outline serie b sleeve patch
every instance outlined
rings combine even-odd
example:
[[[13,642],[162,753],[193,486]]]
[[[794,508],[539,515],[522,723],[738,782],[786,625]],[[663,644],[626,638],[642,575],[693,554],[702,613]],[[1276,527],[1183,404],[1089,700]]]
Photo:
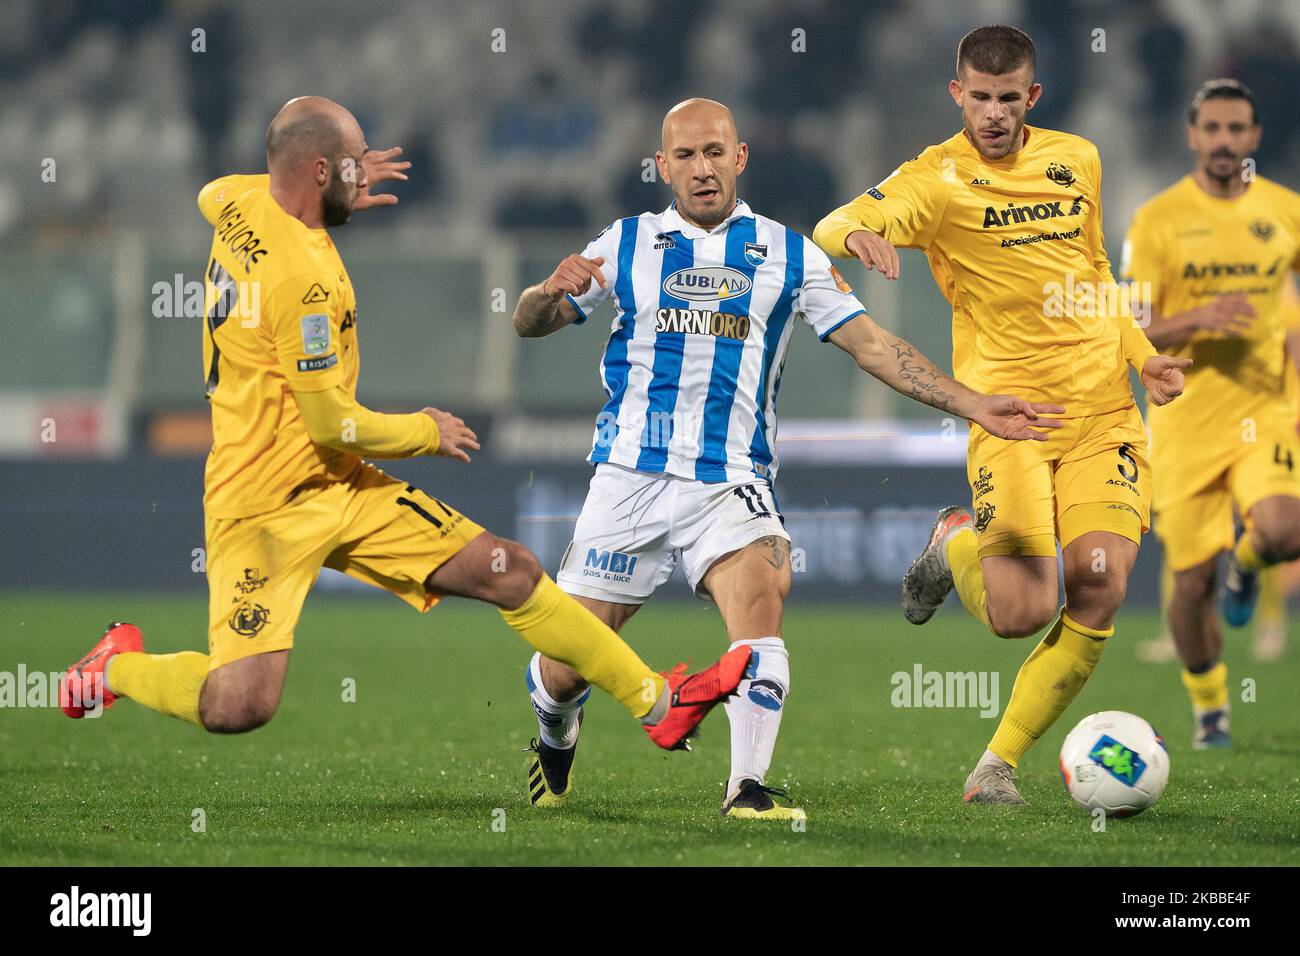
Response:
[[[301,327],[302,345],[303,353],[307,355],[317,355],[330,351],[330,324],[328,315],[320,313],[303,316],[300,323]]]

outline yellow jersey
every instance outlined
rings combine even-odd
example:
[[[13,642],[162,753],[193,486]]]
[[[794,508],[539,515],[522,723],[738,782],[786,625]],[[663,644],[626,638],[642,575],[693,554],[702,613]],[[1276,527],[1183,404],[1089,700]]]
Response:
[[[1288,335],[1300,330],[1300,288],[1293,279],[1284,284],[1284,322]],[[1288,348],[1284,366],[1284,392],[1295,413],[1296,420],[1300,423],[1300,376],[1297,372],[1295,357]]]
[[[1153,454],[1210,456],[1226,467],[1234,452],[1242,450],[1246,421],[1264,416],[1261,425],[1289,428],[1295,425],[1286,386],[1286,334],[1297,325],[1292,272],[1300,267],[1300,195],[1260,176],[1238,197],[1226,199],[1209,196],[1189,174],[1138,208],[1125,243],[1120,272],[1127,278],[1148,284],[1157,321],[1206,305],[1219,296],[1242,292],[1257,313],[1244,337],[1233,338],[1209,332],[1195,332],[1189,341],[1169,353],[1194,360],[1184,372],[1186,384],[1183,396],[1167,406],[1147,408],[1147,419],[1152,431]],[[1179,440],[1195,435],[1194,444]],[[1280,415],[1289,420],[1279,424],[1275,419]]]
[[[937,283],[953,310],[953,366],[956,379],[975,390],[1064,405],[1066,418],[1101,414],[1134,404],[1125,359],[1139,369],[1155,351],[1133,320],[1126,296],[1114,281],[1103,242],[1100,199],[1101,165],[1096,146],[1080,136],[1025,125],[1022,149],[998,160],[985,160],[962,131],[904,164],[881,183],[822,219],[813,238],[831,256],[850,257],[844,243],[852,232],[866,229],[899,246],[924,250]]]
[[[205,279],[203,374],[212,414],[213,444],[205,469],[205,512],[211,518],[241,518],[272,511],[285,503],[296,488],[312,480],[345,478],[360,464],[359,456],[313,443],[292,393],[344,388],[354,396],[359,368],[356,329],[356,300],[348,275],[326,228],[312,229],[284,211],[270,194],[268,175],[233,175],[206,184],[197,198],[200,211],[215,228]]]

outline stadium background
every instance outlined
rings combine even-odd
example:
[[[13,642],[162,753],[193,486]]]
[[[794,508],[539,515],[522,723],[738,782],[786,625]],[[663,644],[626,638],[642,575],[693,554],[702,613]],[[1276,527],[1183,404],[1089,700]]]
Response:
[[[1299,184],[1300,4],[1277,2],[997,2],[951,3],[571,0],[545,3],[316,3],[7,0],[0,11],[0,408],[0,589],[142,588],[202,592],[202,458],[208,442],[198,319],[174,311],[185,283],[200,282],[211,233],[193,206],[198,187],[221,173],[262,170],[264,126],[285,99],[312,91],[340,100],[357,114],[372,146],[402,145],[415,165],[398,207],[362,214],[335,236],[358,292],[363,362],[360,399],[381,410],[450,407],[477,427],[486,447],[468,469],[444,461],[395,463],[390,470],[425,486],[493,528],[527,542],[554,568],[585,490],[591,422],[602,399],[596,371],[605,320],[539,343],[516,341],[508,321],[517,294],[616,216],[668,205],[667,187],[644,178],[665,108],[686,95],[708,95],[733,105],[753,157],[739,190],[755,209],[808,233],[820,217],[959,125],[946,91],[957,38],[978,22],[1015,22],[1036,39],[1044,95],[1031,121],[1094,138],[1105,162],[1105,224],[1113,260],[1134,207],[1188,169],[1181,124],[1189,94],[1209,75],[1236,75],[1255,90],[1265,131],[1259,171],[1295,189]],[[804,560],[794,600],[893,599],[902,568],[924,537],[935,507],[966,498],[963,426],[904,400],[860,373],[843,353],[797,334],[782,386],[779,499]],[[845,269],[873,316],[949,365],[949,314],[920,255],[907,252],[898,284]],[[1155,601],[1158,548],[1149,536],[1130,593],[1135,601]]]

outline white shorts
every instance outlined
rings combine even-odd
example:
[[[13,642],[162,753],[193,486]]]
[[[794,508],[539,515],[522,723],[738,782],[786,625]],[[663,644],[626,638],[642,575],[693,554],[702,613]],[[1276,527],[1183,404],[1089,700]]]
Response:
[[[757,478],[711,484],[667,474],[646,473],[607,463],[598,464],[570,544],[562,560],[556,581],[564,592],[613,603],[642,604],[670,577],[680,556],[690,587],[699,597],[706,597],[700,582],[718,559],[768,535],[790,540],[767,481]]]

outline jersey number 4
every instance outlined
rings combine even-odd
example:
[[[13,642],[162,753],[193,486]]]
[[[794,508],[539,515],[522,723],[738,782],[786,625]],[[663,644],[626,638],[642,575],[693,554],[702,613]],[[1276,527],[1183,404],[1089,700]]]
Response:
[[[1286,449],[1284,457],[1283,452],[1283,448],[1280,444],[1276,444],[1275,448],[1274,463],[1280,465],[1285,465],[1289,473],[1294,470],[1293,454],[1290,448]]]

